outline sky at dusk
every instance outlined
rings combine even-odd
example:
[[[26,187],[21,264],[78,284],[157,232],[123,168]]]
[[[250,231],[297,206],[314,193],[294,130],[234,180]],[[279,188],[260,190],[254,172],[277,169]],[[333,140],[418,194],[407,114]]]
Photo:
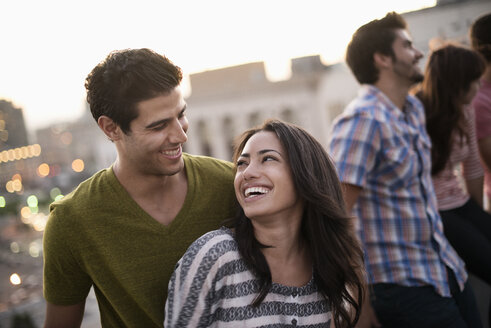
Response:
[[[311,0],[294,1],[286,0],[208,0],[204,1],[180,0],[167,1],[147,0],[133,1],[100,0],[72,1],[50,0],[0,1],[2,50],[0,54],[0,99],[7,99],[23,109],[27,127],[31,131],[51,124],[72,121],[80,117],[85,109],[84,79],[94,66],[106,57],[110,50],[147,47],[166,55],[187,74],[256,61],[265,61],[269,76],[274,80],[286,76],[290,58],[319,54],[326,65],[343,59],[346,46],[353,32],[361,25],[373,19],[382,17],[389,11],[405,12],[435,5],[435,0],[345,0],[341,1]]]

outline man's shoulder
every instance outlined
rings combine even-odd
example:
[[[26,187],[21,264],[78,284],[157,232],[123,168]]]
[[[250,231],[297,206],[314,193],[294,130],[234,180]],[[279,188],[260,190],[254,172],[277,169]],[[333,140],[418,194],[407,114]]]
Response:
[[[110,167],[97,172],[89,178],[79,184],[75,189],[58,201],[53,202],[50,206],[50,211],[54,211],[56,209],[70,210],[77,211],[80,207],[86,210],[94,207],[94,203],[100,201],[107,201],[107,189],[114,183],[115,177]]]
[[[68,237],[68,232],[71,234],[87,222],[96,216],[95,214],[102,208],[106,207],[110,204],[115,203],[111,197],[108,188],[111,184],[111,175],[114,176],[111,169],[105,169],[96,173],[92,176],[78,185],[75,189],[60,200],[53,202],[50,206],[50,212],[47,227],[46,225],[45,236],[52,236],[48,239],[53,240],[54,236],[62,234]]]
[[[231,162],[227,161],[206,156],[197,155],[193,155],[185,153],[184,156],[185,165],[188,169],[192,169],[195,173],[201,176],[208,176],[216,178],[219,177],[229,178],[233,176],[234,172],[234,166]]]
[[[365,125],[368,123],[375,124],[387,122],[388,118],[387,111],[385,107],[381,102],[374,98],[368,97],[357,97],[350,102],[345,109],[342,114],[337,117],[334,123],[335,126],[352,123],[361,122]]]
[[[357,97],[350,102],[345,110],[349,113],[352,113],[352,115],[357,115],[361,117],[377,119],[378,120],[382,120],[386,119],[389,110],[386,97],[380,90],[375,87],[371,85],[362,85],[358,93]]]
[[[185,161],[189,161],[195,165],[200,165],[204,167],[210,166],[211,167],[226,167],[231,169],[233,168],[233,164],[229,161],[227,161],[207,156],[199,155],[194,155],[187,153],[183,154]]]

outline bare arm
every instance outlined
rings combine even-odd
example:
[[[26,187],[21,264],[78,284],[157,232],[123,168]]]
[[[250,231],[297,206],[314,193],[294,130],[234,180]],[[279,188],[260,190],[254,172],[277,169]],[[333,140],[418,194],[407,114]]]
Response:
[[[478,203],[480,207],[483,207],[483,182],[484,180],[482,176],[478,178],[467,180],[465,181],[467,189],[468,192],[473,200]]]
[[[65,306],[59,305],[55,305],[47,302],[47,307],[44,328],[79,328],[81,325],[84,313],[85,305],[85,301],[74,305]]]
[[[491,136],[489,136],[479,140],[478,143],[481,158],[483,165],[488,169],[486,170],[491,171]],[[490,214],[491,212],[491,198],[488,198],[488,201],[487,210]]]
[[[359,195],[362,190],[362,188],[351,184],[343,183],[342,184],[343,195],[347,211],[349,213],[352,211],[353,207],[357,200]]]
[[[370,297],[368,289],[367,289],[362,307],[362,309],[359,320],[356,325],[356,328],[362,328],[381,327],[381,326],[371,305],[370,301]],[[343,196],[346,206],[348,213],[352,212],[353,207],[357,200],[362,190],[361,187],[350,184],[342,183]]]
[[[481,157],[483,163],[490,172],[491,170],[491,136],[490,136],[483,138],[478,141],[478,144]]]
[[[358,321],[355,327],[358,328],[366,328],[381,327],[381,324],[380,324],[376,315],[371,305],[370,301],[370,297],[368,289],[367,290],[364,301],[362,306],[362,310]]]

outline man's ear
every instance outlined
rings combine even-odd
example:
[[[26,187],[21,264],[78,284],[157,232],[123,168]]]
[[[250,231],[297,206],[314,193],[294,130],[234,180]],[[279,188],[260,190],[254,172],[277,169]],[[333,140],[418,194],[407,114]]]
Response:
[[[375,66],[376,67],[379,69],[384,69],[389,68],[392,64],[392,57],[389,55],[385,55],[381,53],[377,52],[375,54],[374,52],[373,58]]]
[[[121,129],[118,124],[117,124],[110,118],[104,115],[102,115],[98,118],[97,123],[100,128],[109,139],[114,142],[121,139],[123,133]]]

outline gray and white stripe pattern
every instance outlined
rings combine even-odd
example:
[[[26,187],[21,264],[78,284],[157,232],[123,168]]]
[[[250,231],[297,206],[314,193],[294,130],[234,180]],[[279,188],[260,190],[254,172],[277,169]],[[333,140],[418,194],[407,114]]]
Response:
[[[306,327],[313,328],[330,326],[331,313],[321,294],[317,292],[316,286],[313,279],[306,285],[302,287],[290,287],[274,283],[270,291],[263,302],[257,308],[250,305],[259,291],[259,282],[247,268],[238,251],[236,242],[231,231],[225,227],[205,234],[193,243],[178,263],[169,283],[168,299],[166,303],[164,324],[165,328],[182,327],[221,327],[225,328],[252,327],[270,328],[283,327]]]

